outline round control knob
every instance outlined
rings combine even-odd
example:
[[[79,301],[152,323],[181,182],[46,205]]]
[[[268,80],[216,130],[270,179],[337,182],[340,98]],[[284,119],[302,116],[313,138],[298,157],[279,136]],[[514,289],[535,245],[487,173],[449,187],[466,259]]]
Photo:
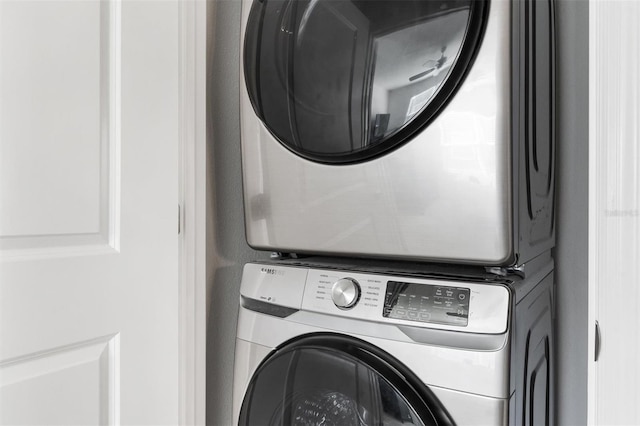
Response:
[[[334,304],[341,309],[350,309],[358,302],[360,295],[360,288],[358,283],[355,279],[349,278],[342,278],[335,282],[332,287],[331,294]]]

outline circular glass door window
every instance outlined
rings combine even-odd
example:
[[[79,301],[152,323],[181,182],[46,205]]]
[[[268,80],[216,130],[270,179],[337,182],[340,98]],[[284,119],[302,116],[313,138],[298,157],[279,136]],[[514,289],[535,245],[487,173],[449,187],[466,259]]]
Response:
[[[249,95],[255,112],[276,139],[293,152],[311,160],[327,163],[348,163],[370,159],[402,144],[433,119],[455,93],[471,65],[481,42],[488,9],[488,0],[254,0],[247,25],[244,54],[245,78]]]
[[[454,424],[447,412],[426,386],[401,364],[379,349],[367,343],[350,337],[333,334],[312,334],[293,341],[276,350],[263,362],[254,375],[248,387],[242,405],[238,424],[242,426],[257,425],[282,426],[288,425],[361,426],[396,425],[412,425],[421,426]]]

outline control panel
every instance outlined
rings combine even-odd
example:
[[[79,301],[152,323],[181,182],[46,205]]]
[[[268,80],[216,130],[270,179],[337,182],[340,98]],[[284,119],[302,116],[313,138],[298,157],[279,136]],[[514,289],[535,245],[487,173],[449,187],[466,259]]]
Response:
[[[469,288],[438,285],[409,283],[397,281],[387,281],[383,313],[383,317],[421,322],[447,324],[463,326],[467,326],[468,322],[470,292]]]
[[[364,320],[440,329],[480,333],[502,333],[507,329],[509,312],[510,292],[505,286],[493,284],[485,284],[407,277],[400,277],[348,271],[308,269],[302,305],[303,310]]]
[[[366,321],[477,333],[498,334],[507,331],[511,294],[506,286],[499,284],[488,284],[458,280],[433,279],[410,276],[398,276],[350,271],[317,269],[276,265],[246,264],[240,293],[244,296],[257,301],[305,311]]]

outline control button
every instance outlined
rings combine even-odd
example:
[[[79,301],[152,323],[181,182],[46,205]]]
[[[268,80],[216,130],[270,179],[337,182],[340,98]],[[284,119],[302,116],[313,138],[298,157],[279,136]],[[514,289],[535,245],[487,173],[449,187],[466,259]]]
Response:
[[[416,320],[418,317],[418,312],[414,311],[409,311],[408,314],[408,318],[412,320]]]
[[[419,319],[422,321],[428,321],[432,318],[431,317],[430,313],[426,312],[421,312],[419,315]]]
[[[462,293],[461,292],[458,296],[459,300],[465,300],[466,298],[466,294]]]
[[[356,305],[360,296],[360,287],[357,281],[351,278],[342,278],[335,282],[332,287],[331,294],[334,304],[341,309],[349,309]]]

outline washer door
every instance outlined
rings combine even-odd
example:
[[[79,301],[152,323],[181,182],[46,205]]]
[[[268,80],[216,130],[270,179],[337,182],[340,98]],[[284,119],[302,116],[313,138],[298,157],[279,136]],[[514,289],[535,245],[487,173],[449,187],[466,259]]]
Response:
[[[273,135],[286,147],[302,157],[324,163],[349,163],[366,160],[398,147],[437,116],[457,90],[471,65],[481,42],[488,10],[488,0],[254,0],[247,24],[244,53],[245,77],[249,95],[256,113]]]
[[[327,426],[396,425],[450,425],[454,424],[444,408],[426,386],[410,371],[387,353],[364,341],[341,335],[324,333],[307,335],[289,342],[272,352],[259,366],[250,383],[244,398],[239,418],[239,425],[323,425]]]

